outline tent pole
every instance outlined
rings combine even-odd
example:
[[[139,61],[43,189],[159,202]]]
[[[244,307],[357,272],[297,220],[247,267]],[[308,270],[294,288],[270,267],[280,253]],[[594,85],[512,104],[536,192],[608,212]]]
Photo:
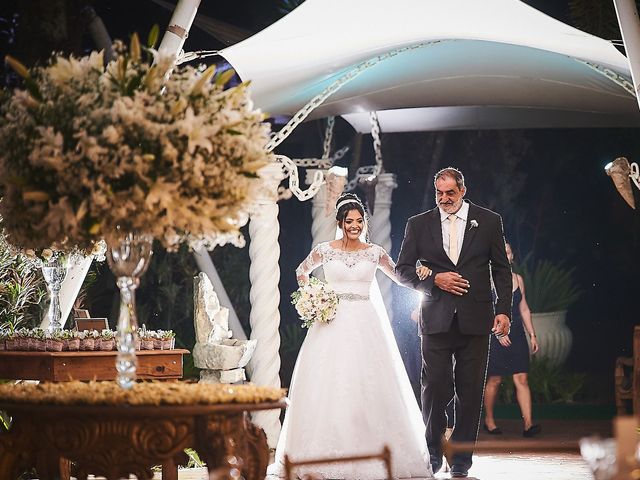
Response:
[[[169,54],[173,54],[179,56],[195,17],[201,0],[179,0],[158,50]]]
[[[614,4],[631,72],[634,90],[636,98],[640,105],[640,99],[638,95],[638,83],[640,79],[640,22],[638,16],[638,12],[634,0],[614,0]]]

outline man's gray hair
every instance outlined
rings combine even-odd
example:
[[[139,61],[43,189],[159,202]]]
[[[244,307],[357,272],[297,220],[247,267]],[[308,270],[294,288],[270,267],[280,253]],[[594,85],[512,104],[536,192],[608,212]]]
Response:
[[[448,177],[453,178],[456,182],[458,188],[462,190],[465,186],[464,176],[461,171],[453,167],[449,167],[442,169],[435,174],[434,179],[434,185],[439,178],[443,178]]]

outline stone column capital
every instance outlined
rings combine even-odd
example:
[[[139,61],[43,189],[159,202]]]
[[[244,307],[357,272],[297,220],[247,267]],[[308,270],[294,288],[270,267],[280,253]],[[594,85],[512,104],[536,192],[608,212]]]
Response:
[[[285,175],[282,164],[277,162],[273,162],[261,168],[258,173],[265,183],[263,187],[260,190],[257,196],[257,202],[260,204],[268,204],[277,202],[278,198],[277,190],[280,183],[285,177]]]
[[[378,175],[378,180],[375,189],[375,199],[376,211],[379,205],[391,205],[392,195],[393,190],[398,186],[395,173],[383,173]]]

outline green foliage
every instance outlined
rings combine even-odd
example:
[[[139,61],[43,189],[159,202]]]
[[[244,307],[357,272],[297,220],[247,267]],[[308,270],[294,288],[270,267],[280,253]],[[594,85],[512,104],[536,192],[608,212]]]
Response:
[[[515,388],[512,376],[502,377],[502,382],[499,388],[498,393],[498,402],[501,404],[511,404],[515,402]]]
[[[201,460],[197,452],[194,449],[188,448],[184,450],[184,451],[188,458],[188,462],[186,466],[188,468],[195,468],[207,466],[205,462]]]
[[[579,396],[583,394],[587,379],[586,374],[570,372],[559,366],[554,365],[546,359],[532,359],[528,378],[533,402],[538,404],[545,403],[556,403],[569,404],[574,403]]]
[[[0,424],[4,429],[9,430],[12,422],[12,419],[8,413],[8,412],[0,410]]]
[[[45,294],[45,283],[39,270],[27,259],[14,248],[7,243],[3,232],[0,231],[0,328],[12,331],[23,325],[34,327],[39,321],[41,310],[39,304]]]
[[[169,253],[160,246],[158,242],[154,242],[154,253],[147,271],[141,279],[141,285],[137,298],[137,312],[140,325],[145,324],[148,329],[173,330],[176,334],[176,344],[190,348],[195,344],[195,334],[193,318],[193,277],[199,273],[192,254],[185,245],[174,253]]]
[[[533,358],[531,362],[528,379],[533,404],[572,404],[585,395],[587,383],[587,374],[570,372],[559,366],[553,365],[546,359]],[[515,388],[512,377],[504,377],[502,384],[498,392],[498,402],[505,405],[516,403]]]
[[[531,270],[525,261],[518,269],[524,280],[527,302],[532,312],[538,313],[565,310],[575,303],[582,294],[582,290],[574,283],[573,277],[576,268],[566,268],[563,263],[555,264],[548,260],[541,260]]]

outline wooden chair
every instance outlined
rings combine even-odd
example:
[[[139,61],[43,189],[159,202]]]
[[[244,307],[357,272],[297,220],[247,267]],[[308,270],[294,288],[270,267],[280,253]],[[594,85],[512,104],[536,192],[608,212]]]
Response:
[[[616,359],[615,372],[615,398],[617,411],[617,415],[624,415],[631,414],[640,415],[640,325],[636,325],[634,329],[633,346],[633,357],[619,357]],[[631,403],[631,410],[627,407]]]
[[[619,357],[616,359],[615,370],[615,399],[617,415],[627,415],[631,413],[633,400],[633,373],[634,359],[630,357]]]
[[[285,453],[284,460],[285,472],[287,480],[294,480],[294,470],[299,467],[304,466],[341,463],[354,462],[360,462],[374,460],[379,460],[385,463],[387,479],[392,480],[391,452],[388,446],[385,445],[379,454],[345,457],[337,457],[318,459],[314,459],[299,461],[293,461]],[[306,474],[301,477],[304,480],[316,480],[320,478],[311,474]]]
[[[633,350],[634,354],[632,389],[633,387],[633,411],[635,415],[640,415],[640,325],[636,325],[634,329]]]

